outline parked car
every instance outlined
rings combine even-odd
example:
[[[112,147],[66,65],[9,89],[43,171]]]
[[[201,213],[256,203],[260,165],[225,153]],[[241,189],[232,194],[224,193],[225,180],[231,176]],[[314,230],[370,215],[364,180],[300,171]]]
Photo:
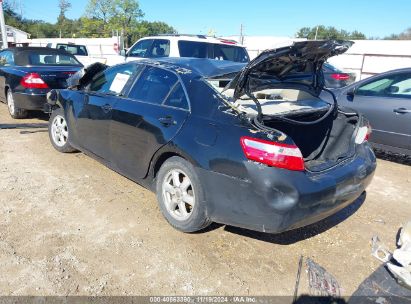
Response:
[[[88,66],[96,62],[99,62],[105,64],[107,60],[107,58],[92,56],[90,54],[86,45],[74,44],[76,43],[69,42],[65,43],[61,42],[53,42],[47,44],[47,47],[57,49],[68,52],[75,56],[77,60],[81,62],[84,66]]]
[[[328,63],[324,63],[323,66],[323,70],[325,83],[325,87],[328,88],[341,88],[346,86],[354,82],[355,80],[355,75],[344,72],[339,69]]]
[[[247,51],[243,46],[232,40],[223,39],[199,35],[170,35],[146,37],[139,40],[126,52],[122,51],[120,59],[127,62],[147,58],[180,57],[205,58],[245,63],[249,62],[249,57]]]
[[[347,87],[334,91],[339,104],[356,110],[364,114],[370,121],[373,131],[369,141],[377,148],[389,152],[411,155],[411,68],[388,71],[352,84]]]
[[[265,232],[280,232],[310,224],[328,216],[347,206],[359,197],[371,181],[376,165],[375,157],[367,141],[368,123],[361,115],[339,109],[335,103],[328,103],[317,97],[323,88],[317,80],[321,75],[321,63],[330,56],[344,52],[351,43],[332,41],[296,42],[293,46],[265,52],[247,65],[225,61],[183,58],[166,58],[154,61],[146,60],[118,65],[97,73],[90,81],[71,89],[51,91],[48,102],[52,109],[49,127],[49,134],[52,145],[60,152],[82,151],[94,157],[116,171],[156,192],[162,213],[172,226],[184,232],[192,232],[205,228],[213,221]]]
[[[66,52],[47,48],[35,47],[19,47],[6,49],[0,52],[0,99],[7,104],[11,117],[18,119],[25,118],[30,110],[42,110],[46,102],[46,94],[52,89],[59,89],[67,87],[66,81],[68,77],[75,73],[83,67],[81,63],[72,55]]]

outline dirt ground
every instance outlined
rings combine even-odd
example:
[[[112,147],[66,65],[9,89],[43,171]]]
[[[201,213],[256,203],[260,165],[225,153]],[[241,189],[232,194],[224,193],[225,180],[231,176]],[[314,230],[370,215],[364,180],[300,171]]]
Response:
[[[396,234],[402,223],[411,218],[411,166],[379,159],[375,177],[365,197],[334,216],[315,225],[279,235],[264,234],[215,224],[205,232],[194,234],[183,234],[170,227],[163,218],[157,206],[155,195],[81,153],[61,154],[54,150],[49,142],[46,117],[38,115],[26,120],[13,120],[9,118],[6,106],[0,103],[0,295],[267,295],[292,295],[300,256],[310,257],[334,275],[342,286],[344,295],[350,295],[381,264],[370,253],[370,239],[376,233],[389,248],[394,249]],[[301,280],[307,280],[304,272]]]

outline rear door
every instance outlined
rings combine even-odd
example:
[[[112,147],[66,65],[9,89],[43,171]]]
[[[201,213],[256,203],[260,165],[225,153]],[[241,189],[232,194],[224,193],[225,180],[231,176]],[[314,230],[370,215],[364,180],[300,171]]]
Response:
[[[355,90],[355,94],[352,100],[352,106],[364,114],[370,121],[373,131],[371,137],[371,141],[377,143],[400,148],[411,149],[411,73],[398,73],[380,77],[371,81],[363,83]]]
[[[131,88],[127,98],[119,99],[114,106],[110,136],[111,145],[113,153],[113,162],[120,172],[134,179],[145,178],[150,162],[155,152],[170,141],[178,132],[190,113],[188,99],[179,76],[175,73],[158,67],[146,66],[135,83]]]
[[[108,69],[96,75],[88,86],[85,91],[83,104],[77,116],[76,128],[79,139],[79,144],[85,149],[106,160],[110,160],[111,154],[111,149],[109,143],[109,132],[112,115],[113,106],[119,100],[128,83],[132,81],[136,67],[134,64],[123,64]]]

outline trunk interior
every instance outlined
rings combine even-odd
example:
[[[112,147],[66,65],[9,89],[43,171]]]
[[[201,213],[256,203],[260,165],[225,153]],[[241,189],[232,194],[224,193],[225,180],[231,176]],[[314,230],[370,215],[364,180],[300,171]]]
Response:
[[[355,146],[354,133],[359,120],[358,116],[347,116],[339,112],[338,116],[330,115],[324,120],[314,125],[297,125],[276,120],[264,121],[265,125],[276,129],[283,132],[292,138],[301,151],[305,161],[306,168],[311,171],[322,171],[335,165],[347,158],[351,157],[354,153]],[[319,113],[312,113],[298,117],[299,121],[309,121],[318,118]]]
[[[281,131],[290,137],[299,148],[303,155],[306,169],[310,171],[317,172],[325,170],[354,155],[355,151],[355,144],[354,133],[357,127],[359,120],[358,115],[348,115],[341,113],[329,115],[327,118],[316,124],[300,125],[282,121],[274,118],[281,116],[299,121],[314,121],[320,118],[326,113],[330,106],[330,104],[321,99],[301,90],[289,89],[267,89],[257,92],[253,92],[254,96],[260,103],[264,117],[264,125],[275,129]],[[246,96],[243,97],[235,101],[234,106],[246,113],[252,115],[257,115],[256,103]],[[226,90],[222,94],[230,99],[233,95],[233,90]]]

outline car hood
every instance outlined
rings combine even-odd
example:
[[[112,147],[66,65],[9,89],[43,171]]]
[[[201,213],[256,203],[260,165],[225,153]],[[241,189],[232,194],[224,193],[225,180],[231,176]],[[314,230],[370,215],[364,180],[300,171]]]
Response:
[[[320,94],[324,86],[324,81],[322,69],[323,63],[330,57],[344,53],[353,45],[353,42],[349,41],[328,40],[330,41],[310,41],[296,42],[291,46],[265,51],[253,60],[229,83],[225,89],[234,89],[234,99],[237,99],[244,95],[260,90],[271,88],[294,89],[305,90],[316,96]]]

